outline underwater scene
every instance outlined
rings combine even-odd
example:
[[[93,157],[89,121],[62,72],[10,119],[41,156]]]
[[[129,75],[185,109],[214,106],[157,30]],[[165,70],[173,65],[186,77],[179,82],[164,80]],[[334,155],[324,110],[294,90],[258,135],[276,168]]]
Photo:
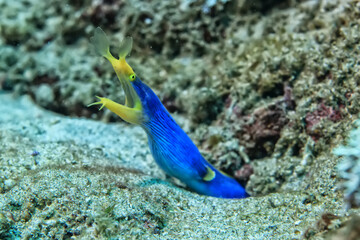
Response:
[[[360,240],[360,0],[179,0],[173,1],[151,0],[0,0],[0,239],[205,239],[247,239],[252,240],[273,239]]]

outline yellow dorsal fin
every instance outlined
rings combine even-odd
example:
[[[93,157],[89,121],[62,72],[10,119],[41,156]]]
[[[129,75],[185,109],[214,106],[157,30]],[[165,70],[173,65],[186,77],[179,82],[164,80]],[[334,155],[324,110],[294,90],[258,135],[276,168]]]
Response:
[[[228,177],[232,178],[230,175],[220,170],[219,170],[222,174]]]
[[[215,173],[209,166],[206,166],[207,170],[207,172],[205,176],[203,178],[204,181],[210,181],[214,179],[216,174]]]

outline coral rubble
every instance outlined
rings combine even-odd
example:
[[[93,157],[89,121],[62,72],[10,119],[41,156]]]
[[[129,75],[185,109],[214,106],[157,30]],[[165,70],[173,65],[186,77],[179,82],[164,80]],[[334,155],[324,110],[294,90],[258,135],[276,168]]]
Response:
[[[339,162],[338,166],[339,176],[344,180],[342,186],[345,191],[345,198],[347,199],[349,207],[360,207],[360,120],[356,120],[354,123],[355,127],[350,133],[347,145],[337,147],[334,151],[335,155],[342,156],[342,160]]]

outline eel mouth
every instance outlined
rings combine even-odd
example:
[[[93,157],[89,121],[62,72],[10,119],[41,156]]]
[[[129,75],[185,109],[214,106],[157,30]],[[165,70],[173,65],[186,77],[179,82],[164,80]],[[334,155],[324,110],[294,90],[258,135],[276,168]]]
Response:
[[[124,105],[130,108],[136,108],[140,102],[140,101],[139,97],[131,83],[128,77],[124,74],[119,73],[118,76],[120,82],[125,94],[125,103]]]

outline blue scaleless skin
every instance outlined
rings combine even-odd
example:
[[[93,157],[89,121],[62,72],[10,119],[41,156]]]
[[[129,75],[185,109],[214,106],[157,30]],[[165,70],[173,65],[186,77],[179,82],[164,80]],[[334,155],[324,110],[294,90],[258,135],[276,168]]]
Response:
[[[125,105],[119,104],[107,98],[98,97],[100,101],[88,105],[102,105],[100,111],[104,106],[127,122],[140,125],[147,133],[150,149],[155,160],[160,167],[169,175],[178,178],[194,191],[200,194],[223,198],[244,198],[249,196],[241,185],[236,180],[221,173],[205,160],[195,145],[187,135],[178,125],[174,120],[153,91],[138,78],[131,67],[125,62],[125,57],[130,53],[132,46],[132,38],[126,38],[120,47],[119,59],[114,58],[109,51],[109,42],[104,32],[100,28],[96,28],[94,37],[91,40],[97,52],[110,61],[120,81],[125,93]]]

